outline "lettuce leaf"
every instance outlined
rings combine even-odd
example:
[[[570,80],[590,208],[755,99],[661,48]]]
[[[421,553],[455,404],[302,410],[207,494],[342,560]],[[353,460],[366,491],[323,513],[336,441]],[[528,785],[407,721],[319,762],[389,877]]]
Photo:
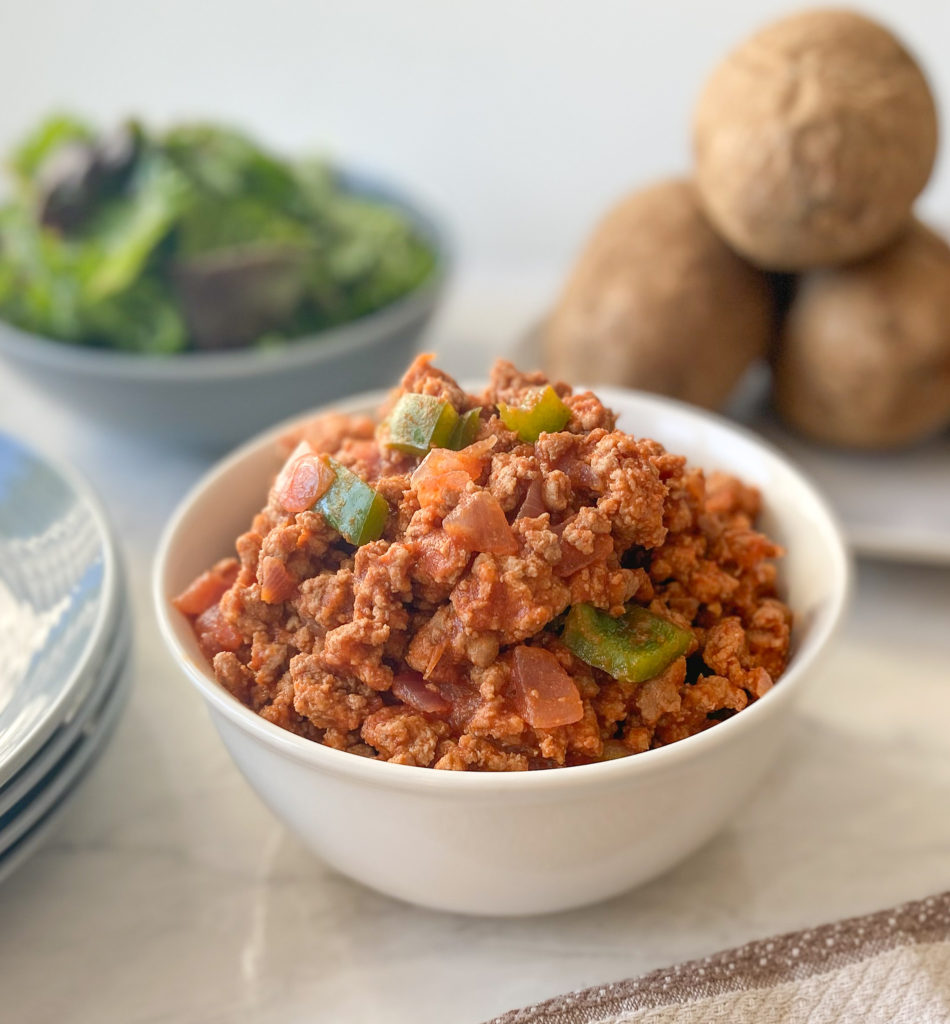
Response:
[[[330,165],[320,161],[288,162],[268,152],[241,133],[214,124],[183,125],[152,136],[134,122],[124,136],[98,137],[82,121],[61,114],[44,122],[14,153],[11,166],[19,184],[18,197],[0,210],[0,316],[32,332],[70,342],[159,354],[198,348],[278,343],[365,315],[412,291],[434,271],[435,253],[399,210],[380,200],[347,192]],[[42,224],[42,197],[57,187],[72,204]],[[78,144],[67,161],[56,156],[63,147]]]

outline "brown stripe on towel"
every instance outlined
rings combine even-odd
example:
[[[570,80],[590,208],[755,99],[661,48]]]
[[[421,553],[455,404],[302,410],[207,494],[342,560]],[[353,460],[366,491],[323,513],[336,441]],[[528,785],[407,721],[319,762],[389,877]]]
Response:
[[[921,1024],[950,1022],[950,892],[895,908],[757,942],[636,978],[574,992],[493,1019],[489,1024],[631,1024],[645,1022],[724,1020],[732,1024],[804,1021],[905,1021]]]

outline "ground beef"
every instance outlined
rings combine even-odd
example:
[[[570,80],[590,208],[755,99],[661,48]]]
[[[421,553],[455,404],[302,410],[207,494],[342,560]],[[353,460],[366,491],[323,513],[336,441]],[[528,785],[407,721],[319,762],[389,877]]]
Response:
[[[775,591],[778,547],[754,528],[761,504],[758,491],[724,474],[705,475],[657,443],[617,431],[615,416],[592,394],[553,384],[569,415],[564,429],[527,443],[503,424],[497,405],[522,405],[548,381],[499,360],[483,395],[470,395],[423,356],[414,362],[381,414],[385,416],[404,392],[436,397],[461,413],[480,408],[476,440],[465,452],[468,470],[427,491],[414,475],[421,459],[388,448],[375,420],[333,413],[306,424],[280,441],[284,457],[305,441],[312,452],[331,455],[383,495],[390,511],[381,538],[355,549],[315,510],[292,514],[282,507],[277,486],[236,547],[237,558],[216,564],[176,601],[189,614],[220,684],[269,721],[316,741],[366,757],[449,770],[525,770],[587,763],[642,752],[711,728],[760,697],[779,679],[787,660],[792,616]],[[632,602],[690,632],[688,648],[653,678],[637,684],[619,681],[580,660],[560,639],[562,615],[582,602],[618,617]],[[451,523],[473,507],[505,532],[504,548],[481,549]],[[525,683],[526,664],[544,673],[542,689]],[[550,708],[571,707],[570,721],[551,725]]]

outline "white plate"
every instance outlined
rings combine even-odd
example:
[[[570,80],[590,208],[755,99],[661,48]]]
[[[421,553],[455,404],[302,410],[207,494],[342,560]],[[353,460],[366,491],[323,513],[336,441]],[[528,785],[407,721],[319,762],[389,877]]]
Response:
[[[759,433],[790,457],[821,489],[837,513],[848,542],[856,553],[878,558],[931,563],[950,564],[950,434],[944,434],[925,443],[894,453],[864,453],[827,448],[804,440],[785,427],[768,406],[768,371],[757,367],[740,386],[740,393],[730,407],[732,416]]]
[[[103,705],[108,701],[111,690],[118,682],[120,670],[128,658],[131,642],[130,614],[124,608],[120,614],[119,625],[102,664],[97,667],[95,683],[83,703],[69,719],[61,724],[46,743],[9,782],[0,787],[0,820],[48,775],[73,746],[80,734],[101,713]]]
[[[50,828],[106,746],[118,721],[131,688],[129,664],[124,662],[110,687],[108,696],[95,717],[88,722],[73,746],[52,772],[29,796],[22,806],[0,831],[0,882],[31,855],[47,835]]]
[[[0,663],[0,786],[9,781],[46,743],[58,727],[76,713],[95,682],[94,668],[102,661],[116,625],[120,573],[118,557],[104,513],[87,486],[68,471],[50,464],[18,441],[0,433],[0,650],[5,651]]]
[[[944,436],[899,454],[869,454],[845,453],[819,447],[794,436],[771,416],[764,415],[749,424],[794,460],[819,486],[836,510],[850,545],[859,554],[880,558],[950,565],[950,437]]]

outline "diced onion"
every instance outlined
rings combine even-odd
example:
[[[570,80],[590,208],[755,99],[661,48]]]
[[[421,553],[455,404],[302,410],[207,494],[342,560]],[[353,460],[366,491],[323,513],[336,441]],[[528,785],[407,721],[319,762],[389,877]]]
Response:
[[[310,509],[319,498],[323,496],[334,481],[334,473],[325,456],[314,453],[306,441],[299,444],[286,462],[275,483],[274,492],[276,499],[285,510],[294,514]]]
[[[393,680],[391,691],[395,697],[415,710],[424,714],[445,715],[451,711],[452,706],[440,693],[434,684],[427,683],[420,674],[407,670],[396,674]]]
[[[470,550],[495,554],[516,554],[519,549],[518,543],[496,498],[487,491],[478,491],[463,495],[456,508],[443,519],[443,528],[448,535]]]
[[[512,690],[516,712],[533,728],[550,729],[578,722],[583,716],[583,704],[575,683],[552,653],[541,648],[518,645],[512,653]]]

